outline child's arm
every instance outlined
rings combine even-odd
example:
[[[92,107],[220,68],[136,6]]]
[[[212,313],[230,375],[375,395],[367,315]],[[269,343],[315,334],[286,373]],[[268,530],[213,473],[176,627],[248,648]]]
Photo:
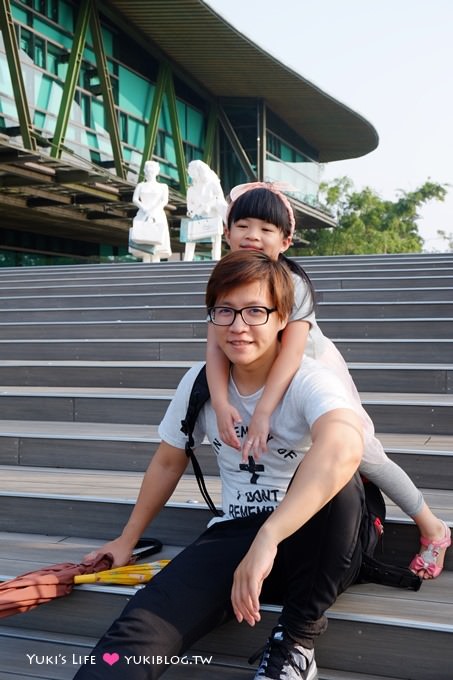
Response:
[[[241,417],[237,410],[229,403],[228,396],[228,387],[230,363],[223,351],[219,347],[213,333],[211,324],[208,324],[206,361],[206,372],[209,389],[211,397],[211,403],[216,415],[218,431],[220,437],[223,442],[232,447],[240,451],[241,445],[234,428],[234,423],[241,423]]]
[[[299,368],[303,356],[310,327],[308,322],[302,319],[290,322],[282,333],[281,346],[279,354],[275,360],[270,372],[262,395],[256,407],[248,429],[247,438],[243,446],[242,454],[245,461],[250,454],[256,458],[267,450],[267,440],[269,432],[269,422],[272,413],[282,398],[290,382]]]

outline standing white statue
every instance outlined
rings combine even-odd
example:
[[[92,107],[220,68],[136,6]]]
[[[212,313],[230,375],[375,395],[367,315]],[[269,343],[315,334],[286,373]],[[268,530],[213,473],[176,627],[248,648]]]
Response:
[[[189,261],[193,260],[197,241],[210,239],[212,244],[211,254],[212,260],[219,260],[221,256],[221,242],[223,231],[223,223],[225,218],[227,205],[218,176],[207,164],[200,160],[192,160],[188,166],[188,172],[191,183],[187,192],[187,214],[190,218],[184,228],[187,229],[184,260]]]
[[[139,209],[133,220],[133,224],[129,234],[129,252],[137,257],[141,257],[143,262],[159,262],[161,258],[168,258],[172,255],[167,217],[164,208],[168,203],[169,193],[168,186],[164,183],[160,183],[157,179],[160,169],[159,163],[155,161],[147,161],[144,166],[145,181],[138,183],[134,191],[132,201]]]

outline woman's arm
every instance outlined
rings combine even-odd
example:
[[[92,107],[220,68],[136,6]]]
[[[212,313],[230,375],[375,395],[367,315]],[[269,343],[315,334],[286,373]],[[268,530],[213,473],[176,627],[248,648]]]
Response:
[[[228,386],[230,366],[230,362],[218,345],[212,328],[212,324],[208,324],[206,359],[206,372],[212,406],[216,415],[218,432],[221,440],[235,449],[240,450],[241,445],[234,428],[235,423],[241,423],[240,413],[229,403],[228,396]]]
[[[106,553],[112,553],[114,558],[113,567],[121,566],[129,562],[134,547],[148,525],[158,514],[174,491],[188,464],[188,459],[183,450],[172,446],[163,441],[159,446],[148,467],[143,479],[137,500],[128,521],[119,537],[107,543],[85,556],[85,559],[91,559]]]
[[[271,415],[281,400],[292,379],[299,368],[302,360],[310,327],[309,323],[303,320],[297,320],[289,323],[284,330],[282,335],[280,352],[274,362],[266,382],[265,388],[255,410],[249,425],[247,437],[242,450],[244,461],[250,454],[257,458],[266,451],[269,431],[269,422]]]
[[[135,187],[132,199],[132,203],[139,209],[143,209],[143,205],[141,199],[141,191],[143,183],[141,182]]]
[[[235,571],[232,593],[232,602],[235,615],[240,623],[243,619],[251,625],[260,620],[259,607],[259,597],[263,581],[271,571],[279,543],[294,533],[310,519],[344,487],[352,477],[359,465],[363,448],[362,427],[359,417],[350,409],[335,409],[318,418],[312,428],[312,445],[302,461],[284,498],[278,507],[269,517],[258,532],[249,550]]]

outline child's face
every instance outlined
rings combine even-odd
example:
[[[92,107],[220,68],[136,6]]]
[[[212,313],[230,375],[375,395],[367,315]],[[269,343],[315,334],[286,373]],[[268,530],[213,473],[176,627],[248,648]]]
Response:
[[[273,259],[278,259],[279,255],[287,250],[291,243],[291,238],[284,236],[282,232],[277,226],[256,218],[243,218],[233,223],[230,229],[225,229],[225,237],[232,251],[245,250],[261,251]]]

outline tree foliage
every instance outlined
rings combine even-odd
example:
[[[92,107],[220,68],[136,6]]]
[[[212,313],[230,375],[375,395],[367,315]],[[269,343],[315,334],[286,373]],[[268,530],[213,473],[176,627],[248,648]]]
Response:
[[[310,243],[303,253],[317,255],[388,253],[421,252],[423,241],[418,232],[417,220],[419,216],[418,211],[421,206],[432,200],[443,201],[447,193],[446,186],[428,180],[422,186],[411,192],[400,191],[395,201],[383,200],[373,189],[367,187],[360,191],[356,191],[351,180],[345,176],[328,183],[320,184],[320,199],[325,209],[336,217],[338,227],[331,229],[306,230],[302,236]]]

